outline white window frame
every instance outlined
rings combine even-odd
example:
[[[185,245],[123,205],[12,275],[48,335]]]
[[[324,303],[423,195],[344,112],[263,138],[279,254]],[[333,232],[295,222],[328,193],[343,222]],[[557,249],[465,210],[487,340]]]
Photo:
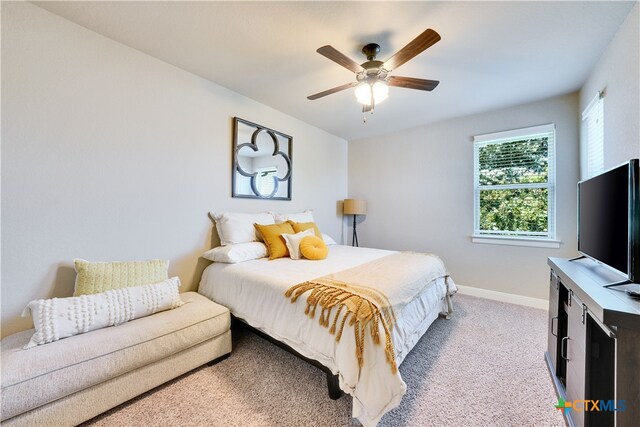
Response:
[[[559,248],[560,243],[556,238],[556,178],[555,143],[556,137],[554,124],[543,125],[474,136],[474,230],[471,242],[478,243],[555,248]],[[505,143],[519,140],[539,135],[549,136],[548,155],[548,183],[536,183],[497,185],[479,185],[479,149],[487,145]],[[480,191],[494,189],[525,189],[527,188],[546,188],[548,192],[548,231],[544,233],[520,233],[508,231],[486,231],[480,230]]]
[[[599,91],[587,106],[582,114],[583,131],[586,136],[586,174],[585,179],[587,179],[604,172],[604,91]]]

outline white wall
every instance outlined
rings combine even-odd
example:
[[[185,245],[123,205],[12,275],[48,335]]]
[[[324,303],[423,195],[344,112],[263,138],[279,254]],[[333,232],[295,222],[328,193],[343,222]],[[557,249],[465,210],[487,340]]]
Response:
[[[347,193],[347,143],[343,140],[268,107],[90,31],[25,2],[2,2],[2,336],[31,326],[29,320],[17,317],[30,299],[71,296],[75,276],[71,261],[77,257],[93,260],[171,259],[170,274],[180,276],[184,290],[195,290],[205,262],[198,256],[212,245],[212,225],[206,214],[209,210],[250,211],[272,210],[292,212],[312,208],[322,230],[340,239],[342,221],[337,204]],[[293,200],[289,202],[235,199],[230,197],[232,116],[238,116],[294,136]]]
[[[578,95],[574,93],[526,105],[454,119],[387,135],[349,142],[349,197],[367,199],[368,215],[358,227],[360,246],[432,252],[441,256],[455,281],[463,285],[537,298],[548,298],[548,269],[546,258],[550,256],[570,257],[576,255],[576,185],[578,178]],[[548,249],[471,243],[470,237],[473,231],[473,136],[546,123],[556,123],[557,187],[557,238],[562,241],[561,249]]]
[[[605,90],[606,95],[604,99],[604,154],[605,170],[632,159],[640,157],[640,4],[637,3],[619,29],[585,82],[580,92],[580,112],[584,111],[588,104],[598,91]],[[581,176],[586,178],[586,135],[581,133],[580,147],[581,169]]]

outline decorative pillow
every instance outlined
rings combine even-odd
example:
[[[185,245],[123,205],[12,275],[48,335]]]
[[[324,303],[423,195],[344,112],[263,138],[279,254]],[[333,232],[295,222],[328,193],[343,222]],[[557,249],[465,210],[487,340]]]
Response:
[[[241,243],[224,246],[220,246],[209,250],[202,255],[203,258],[216,262],[223,263],[237,263],[267,257],[268,255],[268,251],[266,245],[261,242],[248,242],[246,243]]]
[[[322,233],[322,238],[326,245],[337,245],[337,242],[330,236],[324,233]]]
[[[322,234],[316,224],[313,222],[300,223],[300,222],[287,221],[292,227],[296,233],[299,232],[304,231],[308,229],[313,229],[315,233],[315,235],[321,239],[322,239]]]
[[[256,229],[254,228],[254,224],[275,224],[273,215],[267,212],[251,214],[247,213],[210,213],[210,214],[214,221],[222,246],[233,244],[260,241],[260,235],[256,233]]]
[[[273,213],[276,223],[281,223],[289,221],[300,222],[314,222],[313,214],[313,210],[305,210],[304,212],[298,213],[287,213],[283,214],[277,213]]]
[[[314,236],[306,236],[300,243],[300,251],[303,257],[312,260],[321,260],[326,258],[328,254],[328,249],[326,245],[320,237]]]
[[[290,256],[282,234],[294,234],[294,231],[292,227],[289,223],[280,223],[282,224],[265,225],[255,224],[255,228],[259,231],[268,249],[270,260]]]
[[[131,320],[183,305],[178,292],[180,281],[178,276],[158,283],[112,290],[96,294],[65,298],[42,299],[31,301],[24,310],[23,317],[30,311],[34,322],[35,332],[25,349],[75,335],[102,328],[121,324]]]
[[[160,282],[168,278],[168,272],[169,260],[159,260],[120,262],[91,262],[80,259],[75,259],[74,262],[77,274],[76,278],[74,296],[100,293],[109,290]]]
[[[300,251],[300,241],[304,238],[308,236],[314,236],[314,231],[311,229],[310,229],[294,234],[284,234],[281,236],[285,239],[285,243],[289,253],[290,258],[296,260],[301,258]]]

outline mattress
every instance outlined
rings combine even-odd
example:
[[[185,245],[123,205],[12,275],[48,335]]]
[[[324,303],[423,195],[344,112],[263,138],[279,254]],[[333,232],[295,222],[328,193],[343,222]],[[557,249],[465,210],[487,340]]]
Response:
[[[383,351],[375,351],[370,334],[366,334],[365,351],[365,365],[360,369],[355,356],[355,344],[351,327],[346,327],[340,342],[315,320],[305,315],[306,298],[302,297],[292,304],[283,294],[288,288],[297,284],[329,274],[339,272],[393,253],[393,251],[337,245],[331,245],[326,259],[320,261],[264,258],[236,264],[213,263],[205,269],[198,292],[229,309],[233,315],[289,346],[304,356],[318,361],[338,375],[341,389],[353,397],[353,415],[364,425],[375,425],[385,413],[397,406],[407,390],[399,372],[392,373]],[[397,321],[391,335],[396,353],[396,361],[399,365],[431,324],[441,313],[449,315],[448,296],[456,292],[456,288],[451,278],[440,277],[433,281],[412,301],[395,312]]]

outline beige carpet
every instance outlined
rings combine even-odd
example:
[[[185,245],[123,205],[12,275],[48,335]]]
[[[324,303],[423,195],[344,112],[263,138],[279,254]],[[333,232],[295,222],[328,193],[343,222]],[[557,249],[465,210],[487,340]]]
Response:
[[[409,389],[400,406],[386,415],[379,426],[564,426],[561,413],[553,407],[556,399],[543,356],[546,345],[546,311],[461,295],[454,298],[455,313],[451,320],[437,319],[401,366],[400,371]],[[344,396],[336,401],[328,399],[325,376],[322,372],[249,332],[240,332],[234,339],[234,349],[230,358],[214,366],[200,368],[92,420],[87,425],[106,426],[358,426],[358,422],[351,418],[351,396]]]

